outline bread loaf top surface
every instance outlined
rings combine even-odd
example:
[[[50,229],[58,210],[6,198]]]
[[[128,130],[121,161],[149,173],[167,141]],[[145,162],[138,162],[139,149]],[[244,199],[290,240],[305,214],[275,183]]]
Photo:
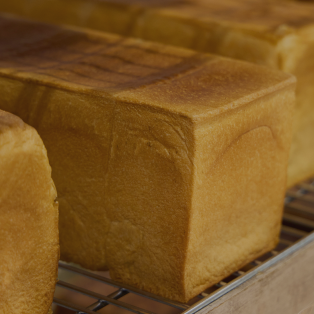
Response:
[[[295,78],[288,74],[247,63],[199,53],[192,51],[134,39],[125,38],[109,34],[37,23],[5,16],[0,16],[0,75],[22,80],[33,81],[43,85],[52,85],[60,89],[73,90],[77,92],[113,97],[118,100],[136,103],[177,113],[196,120],[211,117],[242,105],[262,96],[295,83]]]

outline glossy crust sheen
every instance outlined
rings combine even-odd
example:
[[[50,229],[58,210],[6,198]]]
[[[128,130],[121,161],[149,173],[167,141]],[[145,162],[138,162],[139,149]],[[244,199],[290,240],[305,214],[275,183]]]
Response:
[[[127,36],[131,36],[192,49],[203,52],[208,52],[265,65],[294,74],[298,78],[296,111],[294,121],[294,135],[291,148],[288,172],[288,187],[313,175],[314,175],[314,62],[314,4],[309,1],[294,1],[232,0],[163,0],[159,1],[131,0],[69,0],[65,2],[61,0],[34,0],[30,3],[23,0],[13,0],[0,2],[0,9],[4,11],[22,15],[46,22],[70,24],[92,28],[99,30],[112,32]]]
[[[0,30],[7,29],[0,34],[0,105],[36,127],[46,145],[60,204],[60,230],[61,258],[92,269],[109,269],[113,278],[169,298],[185,302],[204,289],[276,245],[278,238],[286,180],[286,168],[291,135],[291,113],[294,102],[295,79],[290,75],[247,63],[196,53],[192,51],[110,35],[50,26],[6,18],[0,18]]]
[[[0,257],[0,312],[4,314],[47,314],[51,305],[56,283],[59,253],[58,228],[58,206],[55,201],[56,195],[56,190],[51,178],[51,169],[49,165],[45,147],[37,133],[33,128],[23,123],[22,119],[0,110]]]

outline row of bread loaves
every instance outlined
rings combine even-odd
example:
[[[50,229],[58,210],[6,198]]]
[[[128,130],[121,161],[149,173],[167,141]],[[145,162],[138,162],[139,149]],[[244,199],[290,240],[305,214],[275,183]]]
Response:
[[[27,123],[36,128],[46,146],[60,205],[60,235],[61,259],[95,270],[109,269],[112,278],[174,300],[185,302],[255,258],[276,246],[280,229],[291,135],[292,114],[295,98],[295,78],[289,74],[253,64],[195,52],[190,50],[85,30],[54,26],[1,16],[0,21],[0,108],[20,116]],[[20,180],[29,191],[39,196],[37,187]],[[30,227],[27,232],[35,235],[36,228]],[[50,232],[56,229],[56,225],[51,226]]]
[[[71,24],[140,38],[192,49],[197,51],[211,53],[261,64],[290,73],[298,78],[296,110],[294,115],[293,136],[288,169],[288,179],[287,183],[289,187],[314,175],[314,70],[314,8],[313,1],[219,0],[192,0],[180,1],[166,0],[162,1],[124,0],[115,1],[111,0],[94,1],[90,0],[72,0],[65,3],[61,0],[53,0],[49,1],[35,0],[29,2],[22,0],[13,0],[0,2],[0,10],[18,14],[46,22]],[[62,15],[56,13],[62,11]]]

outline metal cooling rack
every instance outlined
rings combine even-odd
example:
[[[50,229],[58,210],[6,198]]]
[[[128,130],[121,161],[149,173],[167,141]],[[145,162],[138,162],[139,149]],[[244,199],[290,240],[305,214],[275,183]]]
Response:
[[[189,314],[195,313],[242,284],[260,272],[279,262],[290,255],[314,240],[314,180],[302,183],[287,191],[285,202],[285,210],[283,218],[280,241],[276,249],[265,254],[256,260],[248,264],[244,267],[214,286],[208,289],[186,304],[171,301],[133,287],[119,283],[97,273],[88,271],[60,262],[59,265],[59,270],[71,273],[81,277],[89,278],[89,280],[96,281],[108,286],[108,285],[117,289],[115,291],[107,295],[100,294],[67,282],[59,280],[57,284],[58,289],[64,289],[72,291],[78,298],[83,295],[90,297],[94,302],[86,307],[77,305],[72,301],[54,298],[54,304],[80,314],[90,314],[95,313],[108,306],[118,307],[130,312],[144,314],[156,314],[156,313],[131,304],[123,299],[127,295],[133,294],[166,305],[167,307],[177,309],[176,313]]]

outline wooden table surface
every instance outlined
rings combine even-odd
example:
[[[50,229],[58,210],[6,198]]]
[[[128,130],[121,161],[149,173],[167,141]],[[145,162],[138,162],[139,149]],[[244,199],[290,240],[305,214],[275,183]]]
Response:
[[[314,241],[313,241],[284,260],[256,276],[224,296],[197,313],[201,314],[301,314],[314,314]]]

